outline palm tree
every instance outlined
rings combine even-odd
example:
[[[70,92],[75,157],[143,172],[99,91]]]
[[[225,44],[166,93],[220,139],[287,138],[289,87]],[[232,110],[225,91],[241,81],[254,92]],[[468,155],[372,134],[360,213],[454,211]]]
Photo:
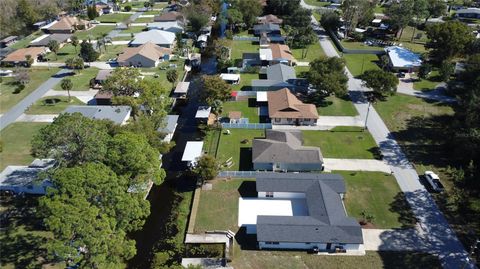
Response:
[[[62,89],[67,91],[68,93],[68,100],[69,104],[71,102],[71,98],[70,91],[71,90],[73,86],[72,82],[69,78],[65,78],[61,80],[61,87]]]
[[[105,52],[107,52],[106,44],[107,42],[106,43],[106,38],[108,35],[108,33],[102,33],[102,40],[104,47]]]
[[[99,52],[101,53],[101,46],[103,45],[102,42],[103,44],[102,37],[101,39],[100,37],[96,39],[97,43],[96,42],[96,46]]]

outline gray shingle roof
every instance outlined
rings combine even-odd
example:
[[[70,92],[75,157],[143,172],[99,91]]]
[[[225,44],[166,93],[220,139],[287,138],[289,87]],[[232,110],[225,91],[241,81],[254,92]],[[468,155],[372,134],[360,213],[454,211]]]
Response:
[[[304,163],[319,163],[323,162],[323,157],[319,148],[317,147],[310,147],[302,146],[302,135],[300,131],[286,131],[266,130],[266,139],[254,139],[252,145],[252,162],[257,163]]]
[[[52,159],[36,159],[28,166],[8,166],[4,171],[0,173],[0,186],[8,186],[12,187],[17,186],[29,186],[38,179],[38,173],[54,166],[56,162]]]
[[[266,24],[262,24],[254,25],[253,29],[254,29],[255,32],[265,32],[280,31],[280,26],[277,24],[268,23]]]
[[[296,79],[296,75],[295,70],[293,67],[285,65],[286,64],[274,64],[276,65],[269,66],[266,71],[268,80],[281,81],[285,82],[286,81],[290,79]]]
[[[118,124],[122,124],[125,118],[130,115],[131,111],[131,106],[70,106],[62,113],[81,113],[84,117],[101,120],[105,119],[110,120]]]
[[[257,191],[288,192],[300,192],[305,193],[305,197],[308,210],[308,216],[257,216],[257,240],[264,242],[309,242],[362,244],[363,240],[362,231],[360,226],[354,218],[347,217],[339,194],[345,192],[345,187],[343,179],[340,175],[330,174],[305,174],[293,174],[271,178],[271,175],[266,175],[258,176],[256,180],[257,187]]]
[[[159,128],[158,131],[164,133],[173,133],[175,130],[179,116],[177,115],[167,115],[164,119],[164,127]]]
[[[60,34],[54,33],[36,42],[34,42],[30,43],[30,46],[48,46],[48,44],[51,40],[55,40],[60,44],[64,43],[73,35],[69,34]]]

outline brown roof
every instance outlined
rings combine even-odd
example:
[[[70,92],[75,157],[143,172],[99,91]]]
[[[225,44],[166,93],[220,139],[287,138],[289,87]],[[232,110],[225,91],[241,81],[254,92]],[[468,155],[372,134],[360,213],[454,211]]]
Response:
[[[153,42],[148,42],[138,47],[129,47],[125,48],[123,52],[119,55],[117,61],[120,62],[128,61],[128,59],[138,54],[155,61],[162,57],[166,54],[170,54],[172,53],[172,49],[161,47],[152,43]]]
[[[3,61],[8,62],[18,62],[25,61],[26,59],[26,55],[30,55],[34,59],[38,57],[40,55],[46,52],[47,48],[45,47],[28,47],[30,48],[25,48],[19,49],[7,55],[3,60]]]
[[[100,91],[93,97],[96,99],[110,99],[114,96],[112,92],[110,91]]]
[[[258,22],[263,24],[267,23],[280,24],[284,23],[282,22],[284,21],[276,16],[277,15],[270,14],[264,16],[259,18]]]
[[[231,111],[230,113],[229,111],[228,118],[231,119],[240,119],[242,115],[241,111]]]
[[[171,11],[169,12],[154,16],[154,20],[155,22],[170,21],[183,20],[183,14],[179,12],[173,11]]]
[[[292,55],[292,53],[288,45],[273,43],[275,44],[270,44],[270,48],[272,52],[272,58],[275,59],[286,59],[291,61],[294,59]]]
[[[66,16],[61,19],[56,23],[47,29],[50,30],[73,30],[75,25],[87,25],[88,23],[88,21],[81,19],[80,19],[77,17],[70,16]]]
[[[289,118],[296,119],[313,118],[318,119],[318,113],[314,104],[305,104],[300,101],[296,96],[291,93],[289,89],[285,88],[276,91],[272,91],[267,93],[268,106],[269,116],[271,118]]]

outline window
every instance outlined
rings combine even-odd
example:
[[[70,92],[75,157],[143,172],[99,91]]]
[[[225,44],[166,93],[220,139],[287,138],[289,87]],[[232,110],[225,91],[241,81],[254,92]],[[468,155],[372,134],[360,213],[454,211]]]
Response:
[[[279,245],[279,242],[265,242],[265,244],[270,245]]]
[[[272,192],[266,192],[266,197],[273,198],[274,197],[274,193]]]
[[[288,122],[292,121],[292,118],[287,118],[287,121],[290,121]]]
[[[275,122],[280,122],[281,120],[282,119],[276,118],[275,117]]]

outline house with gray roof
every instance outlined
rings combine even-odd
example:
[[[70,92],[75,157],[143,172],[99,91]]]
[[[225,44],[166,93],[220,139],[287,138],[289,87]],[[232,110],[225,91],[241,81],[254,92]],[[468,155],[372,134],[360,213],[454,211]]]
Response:
[[[277,24],[269,23],[265,23],[267,24],[258,24],[253,26],[254,35],[256,36],[260,36],[262,33],[266,33],[268,35],[281,35],[280,26]]]
[[[48,35],[44,35],[32,41],[29,45],[29,46],[34,47],[48,47],[49,42],[53,40],[55,40],[60,45],[60,49],[65,43],[69,42],[70,38],[71,38],[72,34],[58,33]]]
[[[266,130],[266,137],[261,139],[254,139],[252,143],[252,159],[254,170],[281,171],[319,171],[323,170],[323,157],[319,147],[313,147],[303,146],[303,136],[300,130],[283,131],[275,130]]]
[[[364,254],[363,243],[363,237],[361,227],[355,219],[347,215],[343,202],[343,197],[346,191],[346,187],[342,176],[337,174],[293,173],[268,174],[257,175],[256,182],[257,198],[239,198],[239,212],[238,223],[239,227],[245,227],[247,234],[256,234],[259,249],[288,249],[315,250],[329,252],[342,252],[360,254]]]
[[[170,32],[162,30],[153,29],[148,31],[139,33],[135,35],[135,39],[131,41],[129,45],[132,46],[140,46],[150,42],[158,46],[168,48],[173,48],[176,37],[175,33]]]
[[[288,88],[295,91],[295,85],[289,82],[296,80],[296,73],[294,67],[283,64],[275,64],[265,68],[260,71],[261,74],[266,75],[266,79],[254,79],[251,81],[252,91],[273,91],[278,90],[284,88]]]
[[[172,139],[176,129],[179,116],[177,115],[167,115],[164,119],[162,123],[162,127],[158,128],[158,132],[165,134],[165,136],[163,139],[164,142],[170,142]]]
[[[68,114],[79,113],[86,117],[92,119],[105,120],[109,120],[117,124],[122,125],[126,124],[130,116],[132,110],[130,106],[70,106],[62,112],[64,113],[70,113]]]
[[[40,180],[38,176],[40,172],[44,171],[54,166],[56,162],[52,159],[36,159],[28,166],[7,166],[0,174],[0,191],[8,191],[17,194],[28,194],[43,195],[47,193],[47,188],[53,186],[51,182],[47,179]]]

